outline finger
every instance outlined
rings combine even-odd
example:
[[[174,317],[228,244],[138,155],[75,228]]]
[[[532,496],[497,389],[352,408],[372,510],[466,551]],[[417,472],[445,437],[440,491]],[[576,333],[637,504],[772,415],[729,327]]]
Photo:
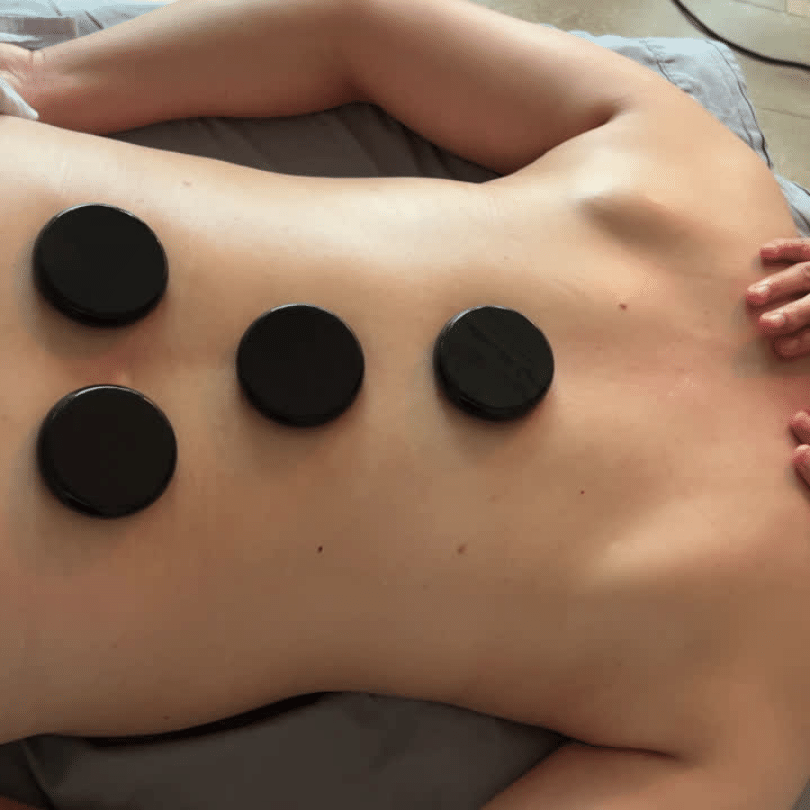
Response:
[[[760,251],[760,255],[764,258],[770,260],[779,260],[802,261],[810,260],[810,239],[806,238],[784,238],[773,240],[761,246]]]
[[[769,301],[776,301],[810,291],[810,262],[793,265],[785,269],[774,273],[749,287],[747,291],[747,298],[752,304],[763,305]]]
[[[806,484],[810,487],[810,446],[803,444],[796,448],[793,453],[793,460],[794,469]]]
[[[810,355],[810,328],[799,333],[776,338],[773,343],[773,347],[776,354],[782,358],[791,360]]]
[[[792,417],[789,423],[791,430],[798,441],[803,445],[810,445],[810,415],[805,411],[800,411]]]
[[[780,337],[804,340],[804,335],[797,334],[810,324],[810,295],[806,295],[796,301],[783,304],[774,309],[763,312],[759,315],[757,324],[761,335],[773,339]]]

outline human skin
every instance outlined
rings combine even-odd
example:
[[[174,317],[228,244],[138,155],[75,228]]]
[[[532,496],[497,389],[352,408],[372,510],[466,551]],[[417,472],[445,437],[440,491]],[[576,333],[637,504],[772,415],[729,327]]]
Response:
[[[810,322],[810,239],[804,238],[789,239],[779,239],[762,246],[760,252],[765,263],[781,265],[767,276],[748,288],[747,297],[750,304],[762,310],[757,325],[762,335],[772,341],[775,353],[789,361],[810,354],[810,331],[807,327]],[[801,443],[794,449],[792,458],[795,469],[804,483],[810,486],[810,415],[804,409],[794,414],[789,423],[795,437]]]
[[[553,729],[576,740],[493,802],[492,809],[528,807],[554,795],[557,808],[787,808],[807,779],[810,657],[803,649],[810,574],[806,490],[790,468],[789,418],[806,402],[807,358],[785,363],[757,329],[762,308],[745,301],[745,287],[767,274],[758,249],[773,238],[797,235],[773,174],[750,149],[677,88],[600,50],[459,4],[379,3],[353,22],[348,59],[332,78],[330,101],[375,100],[426,137],[505,175],[480,185],[421,178],[337,179],[289,177],[120,143],[53,123],[69,109],[40,95],[41,122],[0,119],[0,220],[7,224],[0,259],[10,269],[0,290],[5,374],[25,381],[3,405],[0,481],[4,482],[0,644],[12,662],[0,691],[16,698],[4,715],[6,739],[37,733],[108,735],[155,733],[199,724],[296,694],[323,691],[381,692],[444,702]],[[131,386],[158,402],[176,427],[181,461],[171,486],[153,508],[114,523],[88,520],[48,498],[31,460],[32,438],[45,411],[67,391],[100,381]],[[47,309],[27,282],[34,236],[55,212],[89,200],[117,205],[144,218],[161,237],[170,260],[170,292],[153,314],[125,331],[90,331]],[[266,308],[307,300],[340,314],[358,335],[367,360],[364,388],[345,417],[314,431],[291,431],[261,418],[238,396],[232,352],[246,326]],[[487,424],[459,412],[438,394],[429,361],[432,342],[450,316],[481,303],[513,307],[541,326],[553,347],[557,372],[549,394],[530,417],[510,425]],[[120,50],[129,57],[163,36],[155,20],[189,22],[154,11],[154,19],[60,51],[51,63]],[[318,110],[323,95],[295,102]],[[629,784],[647,786],[625,802]],[[126,113],[112,102],[109,120]]]

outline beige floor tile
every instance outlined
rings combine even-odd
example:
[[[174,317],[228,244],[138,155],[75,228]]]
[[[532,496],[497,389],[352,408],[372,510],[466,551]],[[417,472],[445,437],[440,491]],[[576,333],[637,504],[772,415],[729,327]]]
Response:
[[[787,13],[795,15],[810,18],[810,0],[787,0]]]
[[[735,0],[738,2],[746,2],[753,5],[771,9],[777,11],[784,12],[786,9],[786,2],[790,2],[790,0]]]
[[[475,0],[481,4],[530,21],[547,23],[564,30],[582,30],[597,36],[612,34],[634,37],[651,36],[696,36],[696,30],[672,3],[653,0],[611,0],[591,4],[578,2],[574,0]]]
[[[810,62],[810,17],[795,16],[748,3],[724,0],[687,0],[686,4],[692,13],[719,36],[755,52],[775,58],[806,63]]]

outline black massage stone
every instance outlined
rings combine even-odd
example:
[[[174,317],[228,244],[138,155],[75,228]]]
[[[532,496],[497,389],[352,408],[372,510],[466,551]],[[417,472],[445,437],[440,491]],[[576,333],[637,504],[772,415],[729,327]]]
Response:
[[[513,420],[528,414],[546,394],[551,384],[554,372],[554,359],[549,343],[542,331],[521,314],[511,309],[495,306],[483,306],[462,311],[446,324],[437,338],[434,348],[434,368],[440,389],[456,407],[474,416],[491,421]]]
[[[37,453],[40,472],[53,494],[66,505],[84,514],[106,518],[124,517],[145,508],[162,496],[174,473],[177,457],[176,439],[171,424],[159,408],[139,392],[121,386],[99,385],[76,390],[61,399],[46,416],[38,436]]]
[[[158,304],[165,292],[168,280],[167,260],[162,246],[155,234],[143,221],[123,210],[109,205],[88,204],[69,208],[51,219],[38,236],[33,253],[35,283],[40,292],[54,307],[73,320],[92,326],[121,326],[135,322],[146,315]]]
[[[253,322],[242,337],[237,354],[237,374],[244,393],[255,408],[266,417],[288,426],[303,427],[319,426],[337,418],[350,407],[358,393],[364,376],[364,356],[358,340],[351,330],[339,317],[319,307],[303,304],[291,304],[275,308],[263,314]]]

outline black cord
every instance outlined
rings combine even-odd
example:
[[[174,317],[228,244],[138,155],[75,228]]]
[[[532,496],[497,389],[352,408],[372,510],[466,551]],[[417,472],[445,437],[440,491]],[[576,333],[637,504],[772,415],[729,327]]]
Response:
[[[731,48],[741,52],[755,59],[773,64],[778,64],[810,71],[810,65],[805,63],[773,58],[754,52],[733,43],[719,35],[711,29],[706,26],[679,0],[671,0],[677,6],[690,22],[700,30],[712,37],[727,45]]]

